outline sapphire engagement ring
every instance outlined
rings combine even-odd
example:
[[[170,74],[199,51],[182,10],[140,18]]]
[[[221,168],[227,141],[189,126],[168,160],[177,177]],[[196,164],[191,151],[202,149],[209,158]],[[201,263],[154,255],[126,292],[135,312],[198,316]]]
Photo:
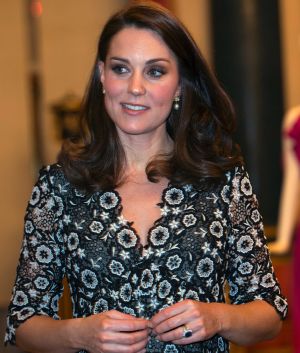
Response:
[[[184,324],[183,329],[182,337],[187,338],[192,336],[193,332],[191,329],[190,330],[186,324],[185,326]]]

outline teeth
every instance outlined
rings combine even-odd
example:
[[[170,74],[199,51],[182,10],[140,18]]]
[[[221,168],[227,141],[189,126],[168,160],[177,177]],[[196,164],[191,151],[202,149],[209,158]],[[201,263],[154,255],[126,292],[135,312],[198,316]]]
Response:
[[[129,104],[123,104],[123,105],[125,108],[137,111],[140,110],[145,110],[146,108],[142,106],[133,105]]]

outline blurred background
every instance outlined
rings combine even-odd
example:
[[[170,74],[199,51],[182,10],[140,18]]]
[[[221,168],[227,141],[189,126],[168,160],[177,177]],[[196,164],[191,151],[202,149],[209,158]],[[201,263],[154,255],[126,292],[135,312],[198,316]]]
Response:
[[[129,1],[123,0],[0,0],[0,114],[1,120],[0,139],[0,163],[1,167],[0,200],[0,308],[0,337],[4,334],[5,315],[13,284],[22,236],[24,211],[39,169],[43,165],[55,162],[63,138],[76,133],[78,106],[84,90],[96,52],[97,40],[103,25],[109,16]],[[300,103],[300,0],[162,0],[157,1],[170,8],[190,30],[212,69],[234,101],[238,118],[238,129],[236,138],[242,148],[253,185],[259,199],[268,238],[272,240],[276,232],[278,206],[282,175],[281,150],[281,124],[283,115],[286,110]],[[247,348],[233,347],[233,352],[244,353],[293,353],[290,343],[291,328],[289,317],[279,337],[267,343]],[[290,294],[289,265],[289,256],[274,259],[274,265],[286,296]],[[3,349],[0,343],[0,352],[20,352],[13,348]]]

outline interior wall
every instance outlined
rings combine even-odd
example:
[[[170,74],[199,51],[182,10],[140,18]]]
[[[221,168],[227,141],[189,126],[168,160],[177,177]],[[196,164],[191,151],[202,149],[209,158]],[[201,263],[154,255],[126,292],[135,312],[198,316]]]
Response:
[[[185,25],[188,28],[200,49],[202,53],[208,62],[211,63],[211,46],[210,13],[210,0],[189,0],[188,6],[186,0],[172,0],[174,11],[179,18]]]
[[[1,26],[0,37],[1,52],[0,57],[0,115],[1,119],[0,146],[1,181],[0,186],[0,222],[1,226],[0,241],[0,306],[7,302],[11,292],[11,287],[15,273],[15,269],[20,247],[20,236],[22,232],[24,211],[31,188],[33,171],[32,159],[31,128],[28,109],[27,66],[26,36],[24,24],[23,2],[15,1],[0,1],[0,22]]]
[[[55,133],[54,124],[54,117],[51,111],[51,105],[61,99],[67,94],[73,94],[81,98],[84,91],[95,58],[97,47],[97,41],[103,25],[109,16],[123,6],[127,0],[94,0],[76,1],[76,7],[73,0],[52,0],[50,1],[44,1],[44,7],[43,14],[40,21],[41,45],[42,67],[44,94],[44,119],[45,163],[52,163],[56,160],[56,156],[61,144]]]
[[[285,96],[284,95],[285,108],[288,109],[296,105],[300,105],[300,0],[280,0],[281,27],[282,41],[283,76]]]

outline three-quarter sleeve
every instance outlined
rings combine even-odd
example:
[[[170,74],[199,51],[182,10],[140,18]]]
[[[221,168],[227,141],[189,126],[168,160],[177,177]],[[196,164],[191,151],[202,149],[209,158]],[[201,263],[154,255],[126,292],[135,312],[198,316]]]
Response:
[[[62,199],[54,186],[55,175],[51,175],[51,166],[41,170],[38,180],[33,189],[31,197],[28,203],[24,221],[24,234],[16,277],[15,283],[8,312],[7,323],[7,328],[5,338],[5,343],[15,344],[15,331],[18,326],[29,318],[35,315],[46,315],[53,318],[58,319],[58,301],[62,293],[62,279],[64,275],[65,268],[64,263],[64,253],[62,227],[62,220],[64,207]]]
[[[256,300],[264,300],[273,306],[279,314],[282,319],[287,315],[287,302],[285,297],[281,294],[281,290],[270,258],[265,235],[264,234],[262,218],[258,208],[258,203],[250,181],[248,175],[243,168],[237,168],[236,172],[231,181],[231,188],[229,202],[229,214],[231,229],[228,240],[228,255],[229,259],[228,274],[228,280],[230,287],[229,296],[232,303],[240,304]]]

